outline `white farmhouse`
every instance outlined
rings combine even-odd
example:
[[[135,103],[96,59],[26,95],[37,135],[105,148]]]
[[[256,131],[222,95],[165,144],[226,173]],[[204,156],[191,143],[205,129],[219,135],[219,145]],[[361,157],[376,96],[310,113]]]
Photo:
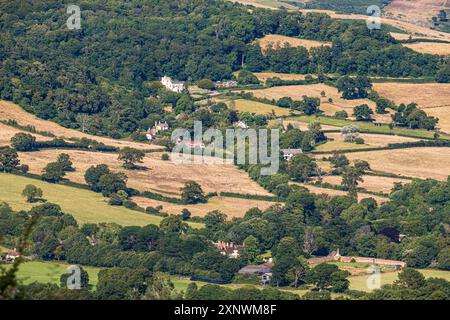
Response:
[[[282,149],[281,151],[283,154],[283,156],[286,161],[290,161],[294,155],[303,154],[302,149]]]
[[[184,82],[174,80],[171,78],[167,76],[165,76],[161,78],[161,83],[169,90],[175,92],[180,93],[183,91],[184,87]]]

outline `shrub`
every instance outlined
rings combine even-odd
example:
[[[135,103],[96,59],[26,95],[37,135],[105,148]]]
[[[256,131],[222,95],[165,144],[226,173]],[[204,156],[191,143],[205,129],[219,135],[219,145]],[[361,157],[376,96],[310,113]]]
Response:
[[[204,79],[197,82],[197,86],[202,89],[211,90],[215,89],[215,85],[214,82],[208,79]]]
[[[30,134],[24,133],[18,133],[12,137],[11,140],[11,144],[13,148],[14,148],[18,151],[32,151],[37,149],[36,138]]]
[[[129,209],[133,209],[137,208],[137,204],[134,202],[130,200],[126,200],[124,201],[123,202],[123,206]]]
[[[168,161],[170,158],[168,154],[167,153],[163,153],[161,156],[161,159],[164,161]]]
[[[362,138],[356,138],[355,141],[356,144],[361,145],[365,143],[365,140]]]

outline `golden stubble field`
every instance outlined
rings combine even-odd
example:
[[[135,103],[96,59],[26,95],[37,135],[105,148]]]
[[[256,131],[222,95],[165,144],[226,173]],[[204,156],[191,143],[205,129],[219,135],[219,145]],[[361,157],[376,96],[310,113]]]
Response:
[[[84,172],[93,165],[106,164],[114,171],[124,172],[128,177],[128,186],[141,191],[151,191],[172,196],[179,196],[181,187],[183,187],[185,182],[192,180],[198,182],[205,192],[232,192],[250,194],[269,195],[269,193],[249,178],[246,172],[237,169],[231,164],[178,164],[171,161],[161,161],[161,153],[150,153],[145,155],[143,166],[147,167],[147,170],[125,170],[117,159],[118,154],[72,150],[62,150],[48,149],[35,152],[19,153],[21,162],[30,166],[30,172],[40,174],[47,163],[55,161],[60,152],[69,154],[77,171],[67,173],[66,178],[75,182],[84,183]]]
[[[304,187],[310,191],[312,193],[319,195],[326,195],[331,197],[338,196],[344,196],[349,194],[345,191],[326,188],[319,187],[300,183],[292,182],[291,184],[300,186]],[[376,196],[370,194],[364,193],[358,193],[358,201],[368,198],[372,198],[377,201],[378,205],[386,202],[390,200],[389,199],[384,197]]]
[[[445,132],[450,132],[450,84],[432,83],[417,84],[409,83],[374,83],[372,88],[382,96],[394,102],[398,105],[401,103],[407,104],[413,102],[417,103],[419,107],[425,110],[428,115],[436,117],[440,119],[438,126]]]
[[[361,187],[369,191],[374,192],[381,192],[386,194],[390,193],[396,183],[400,183],[407,184],[411,182],[411,180],[401,179],[397,178],[383,177],[377,176],[363,175],[364,182],[359,183],[359,187]],[[335,185],[341,185],[342,180],[342,176],[323,176],[323,182],[329,183]]]
[[[54,122],[41,119],[27,112],[16,104],[4,100],[0,100],[0,120],[5,120],[14,119],[21,125],[32,125],[39,131],[45,131],[50,132],[59,137],[72,138],[89,138],[105,144],[122,148],[127,146],[139,149],[161,149],[161,146],[122,140],[117,140],[110,138],[91,135],[72,129],[65,128]]]
[[[447,4],[447,0],[393,0],[383,9],[383,13],[385,16],[410,23],[425,27],[431,27],[431,21],[432,17],[437,15],[437,13],[444,7],[450,8],[449,6],[444,6]]]
[[[365,143],[364,144],[370,147],[385,147],[390,144],[398,143],[413,142],[420,140],[413,138],[398,136],[391,135],[375,134],[368,134],[362,133],[357,137],[363,138]],[[327,137],[335,140],[336,141],[344,141],[344,136],[340,133],[331,132],[326,134]],[[354,143],[348,143],[351,145]]]
[[[345,155],[352,161],[363,160],[369,162],[372,170],[377,171],[387,172],[408,177],[425,179],[429,178],[444,181],[446,181],[450,173],[450,148],[430,147],[424,147],[422,148],[415,148],[392,150],[369,151],[365,152],[349,153]]]
[[[177,215],[185,208],[189,210],[193,216],[198,216],[202,217],[211,211],[218,210],[228,215],[230,217],[243,217],[247,211],[253,208],[257,208],[264,210],[278,203],[273,202],[256,200],[225,197],[219,197],[211,197],[207,203],[192,205],[181,205],[159,201],[142,197],[133,197],[133,200],[140,206],[145,208],[148,207],[153,207],[162,206],[161,212]]]
[[[411,49],[415,51],[420,53],[438,55],[443,56],[450,55],[450,43],[425,42],[415,42],[417,43],[412,43],[402,44],[403,46]]]
[[[260,81],[265,83],[269,78],[273,78],[276,77],[282,79],[280,80],[288,81],[292,81],[305,80],[306,76],[306,74],[294,74],[284,73],[264,72],[260,72],[258,73],[254,73],[254,74]],[[313,75],[312,75],[313,78],[317,76]]]
[[[257,98],[275,99],[277,100],[283,97],[290,97],[295,100],[302,100],[303,96],[320,98],[321,102],[320,109],[327,115],[333,115],[338,111],[345,110],[352,119],[353,108],[359,105],[366,104],[373,110],[375,111],[376,105],[373,101],[366,99],[345,100],[341,97],[342,95],[336,88],[323,84],[312,84],[310,85],[279,86],[266,89],[248,90],[245,92],[251,92]],[[391,119],[389,114],[382,115],[374,113],[373,117],[380,122],[389,123]],[[323,98],[321,94],[323,92],[326,94]],[[328,102],[331,97],[332,102]]]
[[[300,46],[304,47],[308,50],[319,47],[324,46],[332,47],[330,42],[310,40],[303,39],[285,36],[281,35],[269,34],[257,40],[260,45],[262,51],[265,52],[270,46],[275,49],[283,47],[288,44],[292,47],[300,47]]]
[[[12,137],[18,133],[25,133],[30,134],[36,137],[36,141],[47,141],[53,139],[50,137],[48,137],[37,134],[26,132],[16,128],[0,123],[0,147],[10,145],[11,143],[10,141]]]

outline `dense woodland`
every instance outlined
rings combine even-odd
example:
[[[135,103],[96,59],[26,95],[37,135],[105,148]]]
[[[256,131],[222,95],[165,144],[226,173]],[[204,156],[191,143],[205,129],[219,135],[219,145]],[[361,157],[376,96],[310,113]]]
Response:
[[[363,23],[338,21],[321,14],[306,14],[257,9],[251,10],[223,1],[190,0],[186,1],[167,1],[155,0],[143,2],[135,0],[122,3],[106,1],[86,1],[80,3],[82,30],[68,30],[66,26],[68,1],[52,1],[38,2],[27,0],[0,1],[0,97],[17,103],[42,118],[54,120],[68,127],[83,128],[92,133],[119,137],[147,127],[155,117],[161,118],[163,111],[160,104],[144,99],[155,94],[150,83],[166,74],[180,80],[199,80],[205,78],[216,80],[230,79],[233,71],[245,67],[252,71],[271,70],[276,72],[360,74],[397,77],[416,76],[434,76],[445,68],[445,62],[437,57],[419,54],[401,46],[383,30],[367,30]],[[332,48],[324,47],[314,49],[309,53],[303,48],[284,47],[277,50],[271,48],[264,56],[258,46],[251,43],[267,34],[277,34],[333,42]],[[90,118],[89,125],[86,129],[83,120]],[[180,97],[168,97],[170,102]]]

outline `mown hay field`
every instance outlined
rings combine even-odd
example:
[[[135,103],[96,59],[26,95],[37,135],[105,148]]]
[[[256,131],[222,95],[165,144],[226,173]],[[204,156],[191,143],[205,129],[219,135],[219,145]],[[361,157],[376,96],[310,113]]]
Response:
[[[35,127],[39,131],[45,131],[50,132],[59,137],[68,138],[89,138],[103,143],[107,145],[119,147],[121,148],[126,146],[144,150],[149,149],[159,149],[163,148],[160,146],[123,140],[118,140],[110,138],[91,135],[72,129],[65,128],[54,122],[41,119],[27,112],[16,104],[4,100],[0,100],[0,120],[10,120],[8,119],[16,120],[21,126],[30,125]]]
[[[326,195],[331,197],[338,196],[343,196],[348,195],[348,192],[340,190],[337,190],[329,188],[325,188],[306,184],[294,182],[291,182],[291,184],[300,186],[304,187],[310,191],[312,193],[320,195]],[[365,193],[358,193],[358,199],[359,201],[363,199],[369,198],[373,198],[375,200],[380,204],[389,201],[389,199],[384,197],[377,196]]]
[[[304,47],[308,50],[313,48],[317,48],[322,46],[326,46],[330,47],[331,43],[330,42],[311,40],[304,39],[273,34],[269,34],[257,40],[261,48],[262,52],[265,52],[270,46],[274,49],[285,47],[286,43],[292,47]]]
[[[243,217],[247,211],[253,208],[257,208],[264,210],[276,204],[275,202],[246,199],[223,197],[213,197],[209,199],[207,203],[192,205],[181,205],[164,202],[142,197],[133,197],[133,199],[140,207],[153,207],[162,206],[161,212],[164,212],[175,215],[180,214],[183,209],[187,209],[191,212],[192,216],[198,217],[202,217],[211,211],[218,210],[227,215],[229,219],[236,217]]]
[[[414,42],[416,43],[412,43],[402,44],[403,46],[411,49],[417,52],[425,54],[439,55],[442,56],[450,55],[450,43],[427,42],[426,42]]]
[[[242,99],[234,100],[234,102],[229,101],[225,102],[228,106],[237,110],[241,112],[247,112],[256,114],[261,115],[265,115],[274,114],[277,116],[286,116],[291,114],[290,109],[286,108],[283,108],[276,106],[255,101]]]
[[[400,183],[407,184],[411,182],[411,180],[397,178],[383,177],[379,176],[363,175],[364,182],[360,182],[358,186],[367,190],[371,192],[381,192],[386,194],[390,193],[396,183]],[[323,183],[329,183],[333,185],[341,185],[342,180],[342,176],[323,176]]]
[[[372,170],[391,173],[408,177],[412,177],[424,179],[428,178],[445,181],[450,174],[450,148],[430,147],[425,147],[421,148],[414,148],[391,150],[386,150],[351,153],[345,154],[351,161],[360,160],[368,161]]]
[[[255,97],[260,98],[273,99],[277,100],[283,97],[290,97],[295,100],[302,100],[303,96],[314,97],[319,98],[321,101],[320,109],[325,113],[323,114],[332,116],[338,111],[346,111],[351,119],[352,117],[354,107],[364,104],[367,104],[374,112],[374,118],[378,121],[387,123],[391,121],[389,114],[381,115],[375,113],[376,106],[374,102],[367,99],[363,99],[347,100],[342,98],[342,94],[335,88],[324,84],[313,84],[309,85],[304,85],[282,86],[273,87],[266,89],[248,90],[245,92],[251,92]],[[325,95],[321,96],[323,92]]]
[[[383,13],[385,16],[408,22],[414,24],[425,27],[431,27],[432,17],[437,15],[442,8],[442,6],[446,4],[446,0],[393,0],[383,9]]]
[[[368,147],[385,147],[391,144],[399,143],[414,142],[419,141],[419,139],[393,135],[375,134],[370,134],[362,133],[357,137],[364,139],[364,145]],[[335,142],[344,142],[344,136],[340,133],[335,132],[325,133],[328,138],[334,139]],[[350,146],[349,149],[351,149],[351,145],[353,145],[356,143],[346,143]]]
[[[74,182],[85,183],[84,176],[87,169],[93,165],[106,164],[114,171],[124,172],[128,178],[128,186],[141,191],[151,191],[171,196],[180,196],[180,190],[187,181],[193,180],[200,184],[205,192],[231,192],[249,194],[269,195],[269,193],[249,178],[245,172],[239,170],[230,164],[181,164],[170,161],[161,161],[161,153],[150,153],[145,155],[144,162],[140,165],[146,167],[146,170],[125,170],[117,159],[118,155],[113,153],[107,153],[73,150],[47,149],[36,152],[19,153],[21,162],[30,166],[30,172],[40,174],[47,163],[54,162],[60,153],[68,153],[77,171],[67,173],[66,178]]]
[[[258,73],[254,73],[254,74],[260,81],[265,83],[268,79],[273,78],[278,78],[285,81],[294,81],[305,80],[306,76],[307,75],[301,74],[292,74],[284,73],[264,72],[260,72]]]
[[[374,90],[381,96],[386,98],[394,102],[398,105],[402,103],[408,104],[413,102],[418,104],[418,107],[424,109],[428,114],[439,118],[438,126],[445,132],[450,132],[450,84],[432,83],[417,84],[411,83],[374,83],[373,86]]]
[[[6,146],[11,144],[11,138],[18,133],[25,133],[30,134],[36,137],[36,141],[47,141],[53,139],[50,137],[48,137],[33,133],[30,133],[2,123],[0,123],[0,147],[2,146]]]

